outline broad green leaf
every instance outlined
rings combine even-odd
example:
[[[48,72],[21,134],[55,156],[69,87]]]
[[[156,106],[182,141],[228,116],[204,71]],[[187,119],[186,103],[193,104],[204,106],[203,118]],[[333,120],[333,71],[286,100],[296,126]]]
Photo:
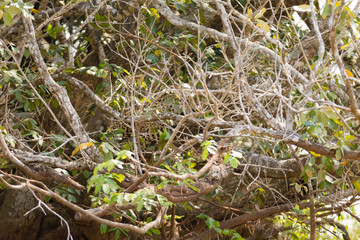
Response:
[[[161,234],[160,230],[152,228],[151,230],[154,234],[159,235]]]
[[[13,19],[11,15],[9,14],[11,13],[5,12],[3,15],[3,19],[4,23],[8,26],[11,26],[13,22]]]
[[[326,4],[322,13],[322,18],[325,19],[330,13],[331,9],[330,4]]]
[[[335,156],[336,160],[340,160],[342,158],[343,154],[341,149],[337,149],[336,152]]]
[[[143,207],[144,203],[144,202],[145,201],[141,200],[137,203],[137,207],[136,208],[139,213]]]
[[[107,226],[108,225],[102,224],[100,226],[100,233],[103,234],[107,232]]]
[[[72,202],[76,203],[77,200],[76,199],[74,195],[70,194],[69,195],[68,193],[67,198],[70,202]]]
[[[325,172],[322,168],[320,171],[319,169],[318,176],[317,177],[318,181],[323,181],[325,178]]]
[[[202,156],[202,160],[206,160],[207,158],[209,153],[207,149],[203,151]]]
[[[13,17],[17,15],[17,14],[21,13],[21,10],[19,8],[12,6],[9,7],[4,9],[5,12],[10,14],[12,18]]]
[[[300,122],[301,124],[305,124],[306,119],[306,115],[303,113],[301,113],[300,116]]]
[[[333,119],[338,119],[339,117],[333,108],[331,107],[325,106],[327,107],[323,107],[321,110],[321,112],[325,113],[328,118]]]
[[[103,183],[102,188],[104,192],[104,193],[109,194],[110,194],[110,186],[108,184],[104,184]]]
[[[307,126],[314,126],[314,123],[310,121],[305,121],[304,125]]]
[[[230,164],[233,168],[237,168],[238,166],[239,161],[235,158],[231,157]]]
[[[298,205],[296,204],[294,208],[293,209],[296,213],[303,214],[305,213],[301,210],[300,210]]]
[[[114,235],[115,239],[116,240],[118,240],[120,236],[120,232],[121,233],[119,229],[118,228],[115,232],[115,237]]]

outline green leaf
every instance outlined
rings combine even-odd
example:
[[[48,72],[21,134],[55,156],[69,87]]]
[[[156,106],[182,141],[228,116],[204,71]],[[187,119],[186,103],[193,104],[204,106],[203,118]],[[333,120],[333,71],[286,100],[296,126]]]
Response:
[[[327,115],[319,111],[318,113],[318,117],[317,115],[319,122],[321,122],[325,128],[326,127],[327,127],[329,123],[329,120],[327,116],[325,116]]]
[[[235,158],[232,157],[230,161],[230,165],[234,168],[237,168],[238,166],[239,161]]]
[[[322,13],[322,18],[325,19],[330,13],[331,9],[330,4],[327,3],[324,8],[323,12]]]
[[[296,213],[303,214],[305,213],[301,210],[300,210],[298,205],[296,204],[294,208],[293,209]]]
[[[4,9],[5,12],[10,14],[12,18],[13,17],[17,15],[17,14],[21,13],[21,10],[19,8],[12,6],[9,7]]]
[[[303,113],[301,113],[300,116],[300,123],[304,125],[306,120],[306,115]]]
[[[121,174],[117,174],[113,173],[113,175],[112,175],[114,179],[115,179],[120,182],[121,182],[125,179],[125,175]]]
[[[260,19],[256,19],[257,23],[257,26],[264,30],[267,34],[268,33],[270,32],[270,26],[264,21]]]
[[[324,131],[321,127],[317,126],[314,126],[311,130],[311,132],[310,130],[311,135],[316,136],[314,137],[322,136],[325,130]]]
[[[304,125],[307,126],[314,126],[314,123],[310,121],[305,121]]]
[[[205,149],[202,154],[202,160],[206,160],[208,156],[209,153],[207,149]]]
[[[327,107],[323,107],[321,110],[321,112],[325,113],[328,118],[331,119],[339,119],[339,117],[336,112],[335,109],[334,111],[332,107],[325,106]]]
[[[137,203],[137,207],[136,208],[139,213],[143,207],[144,203],[144,202],[145,201],[141,200]]]
[[[110,194],[110,186],[108,184],[104,184],[103,183],[102,188],[104,192],[104,193],[109,194]]]
[[[205,218],[205,219],[210,217],[205,214],[201,213],[202,214],[197,215],[197,218]]]
[[[205,141],[199,146],[205,146],[205,148],[211,144],[211,142],[209,141]]]
[[[188,187],[197,192],[200,192],[200,190],[194,186],[193,186],[190,184],[185,180],[182,181],[188,186]]]
[[[319,169],[318,176],[317,177],[318,181],[323,181],[325,178],[325,172],[322,168],[320,171]]]
[[[4,22],[7,26],[11,26],[13,22],[13,19],[11,15],[9,14],[11,13],[5,12],[3,16],[3,20]]]
[[[159,235],[161,234],[160,230],[152,228],[151,230],[154,234]]]
[[[75,203],[77,202],[77,200],[75,196],[71,194],[68,194],[68,200]]]
[[[342,151],[341,149],[337,149],[336,152],[335,156],[336,160],[340,160],[342,157],[343,156]]]
[[[115,232],[115,237],[114,235],[115,239],[116,240],[118,240],[120,236],[120,232],[121,233],[119,229],[118,228]]]
[[[164,187],[165,185],[169,183],[169,182],[170,181],[166,180],[162,182],[158,185],[158,189],[160,189]]]
[[[100,226],[100,233],[103,234],[107,232],[107,226],[108,225],[102,224]]]

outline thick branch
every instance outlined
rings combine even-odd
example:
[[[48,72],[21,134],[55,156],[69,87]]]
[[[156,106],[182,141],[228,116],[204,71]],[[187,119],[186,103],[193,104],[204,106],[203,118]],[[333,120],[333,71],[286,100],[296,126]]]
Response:
[[[0,133],[0,146],[6,158],[17,167],[24,173],[30,177],[37,180],[53,179],[54,180],[64,184],[75,188],[78,189],[84,190],[85,188],[81,185],[70,178],[64,175],[59,173],[52,169],[44,165],[38,164],[33,167],[33,169],[27,166],[22,162],[13,154],[11,152],[9,149],[1,132]]]
[[[80,118],[72,105],[70,100],[65,89],[57,84],[51,76],[43,59],[38,45],[37,45],[34,27],[30,18],[24,15],[24,23],[27,30],[29,48],[31,52],[37,66],[39,72],[43,80],[45,85],[49,90],[53,94],[57,100],[65,116],[74,132],[79,139],[79,143],[91,142],[91,140],[86,132],[84,127],[81,122]],[[91,146],[88,151],[91,153],[93,159],[92,160],[97,162],[102,161],[102,157],[95,147]]]

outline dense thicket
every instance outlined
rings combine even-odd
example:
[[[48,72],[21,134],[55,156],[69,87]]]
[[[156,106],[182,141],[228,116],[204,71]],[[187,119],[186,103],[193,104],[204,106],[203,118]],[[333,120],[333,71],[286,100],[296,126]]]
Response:
[[[197,0],[61,1],[41,0],[35,1],[7,0],[0,3],[0,239],[7,239],[150,239],[324,239],[330,234],[347,240],[356,229],[348,228],[335,217],[345,212],[359,222],[352,208],[359,200],[360,184],[359,167],[360,153],[359,65],[359,4],[342,1],[255,0],[247,1]]]

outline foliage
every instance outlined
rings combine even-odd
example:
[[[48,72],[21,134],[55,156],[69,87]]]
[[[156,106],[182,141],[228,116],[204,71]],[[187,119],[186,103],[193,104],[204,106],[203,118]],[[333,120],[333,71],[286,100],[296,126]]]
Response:
[[[276,239],[327,239],[331,234],[345,238],[358,233],[358,228],[348,229],[342,223],[344,216],[351,216],[353,222],[358,220],[354,214],[360,190],[360,161],[359,58],[359,5],[343,1],[225,1],[165,0],[141,1],[38,1],[33,5],[28,0],[0,0],[0,110],[3,114],[0,120],[0,191],[6,193],[4,189],[27,189],[41,206],[43,198],[49,206],[54,202],[75,212],[75,220],[96,222],[103,237],[119,239],[139,233],[156,239],[166,236],[187,238]],[[72,223],[73,216],[65,220]]]

